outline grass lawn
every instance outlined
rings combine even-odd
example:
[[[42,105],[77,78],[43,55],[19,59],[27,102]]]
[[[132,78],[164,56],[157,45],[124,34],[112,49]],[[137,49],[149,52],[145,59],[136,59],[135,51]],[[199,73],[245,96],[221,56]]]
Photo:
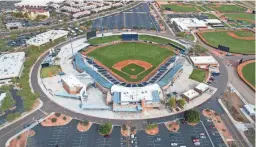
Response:
[[[243,67],[242,72],[246,80],[250,82],[251,84],[255,86],[255,62],[248,64],[247,65]]]
[[[229,12],[245,12],[247,9],[246,8],[235,5],[220,5],[222,6],[217,7],[219,6],[215,7],[216,6],[209,6],[212,8],[220,12],[224,12],[222,13]]]
[[[202,35],[209,44],[217,48],[219,46],[217,45],[222,45],[226,46],[230,48],[230,52],[246,54],[251,54],[255,53],[255,40],[243,40],[234,38],[228,35],[227,32],[206,32],[202,34]],[[251,34],[247,32],[249,31],[243,32],[242,32],[240,30],[234,31],[232,32],[236,33],[241,34],[243,33],[243,35],[247,34]]]
[[[137,75],[145,70],[144,68],[136,64],[130,64],[126,66],[121,69],[122,71],[130,75]]]
[[[186,48],[182,45],[177,43],[172,41],[173,40],[169,40],[167,39],[154,36],[146,35],[139,35],[139,39],[141,40],[155,42],[161,44],[165,44],[172,43],[182,48]]]
[[[162,7],[166,10],[167,9],[171,9],[172,11],[179,12],[198,12],[197,7],[193,5],[187,5],[181,4],[184,6],[182,6],[175,4],[168,4],[166,5],[161,5],[161,7]]]
[[[59,73],[60,71],[61,73],[61,68],[58,66],[49,66],[51,67],[46,67],[41,69],[41,78],[45,78],[50,77],[53,75],[55,75]]]
[[[185,32],[179,32],[181,33],[177,34],[177,36],[188,39],[189,40],[193,41],[194,40],[194,36],[192,34],[188,34]]]
[[[209,13],[204,13],[202,14],[208,16],[208,19],[219,19],[216,15]]]
[[[13,49],[15,48],[7,45],[7,40],[6,39],[2,39],[1,37],[0,42],[0,51],[9,51]]]
[[[107,43],[119,40],[121,40],[121,36],[117,35],[112,35],[114,36],[99,37],[91,39],[88,40],[89,43],[93,45],[95,45]]]
[[[165,59],[170,56],[173,56],[174,54],[173,52],[165,48],[162,48],[158,46],[150,44],[143,43],[127,42],[124,42],[116,44],[103,47],[95,50],[89,53],[88,56],[94,57],[94,58],[102,63],[110,69],[128,81],[132,82],[136,82],[141,80],[142,79],[149,73],[154,69]],[[141,74],[135,79],[133,79],[129,76],[111,67],[114,65],[118,62],[125,60],[134,60],[140,60],[145,61],[151,64],[152,64],[152,68],[149,69]]]
[[[199,69],[194,69],[192,73],[189,78],[199,82],[203,82],[206,76],[206,71]]]
[[[6,97],[2,100],[0,108],[0,112],[3,112],[13,107],[14,105],[15,107],[16,102],[13,98],[10,92],[8,90],[6,93]]]
[[[234,20],[238,21],[237,20],[241,21],[246,24],[249,25],[250,24],[254,24],[252,23],[255,22],[255,15],[247,13],[232,13],[234,14],[230,13],[229,14],[225,14],[226,17],[230,19]],[[241,19],[249,19],[247,20],[239,20]],[[248,21],[249,20],[254,21],[252,22]]]

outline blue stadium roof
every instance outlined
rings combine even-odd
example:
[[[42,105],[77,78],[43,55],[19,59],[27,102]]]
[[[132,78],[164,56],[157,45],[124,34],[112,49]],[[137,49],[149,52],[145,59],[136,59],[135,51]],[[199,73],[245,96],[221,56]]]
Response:
[[[159,94],[157,90],[156,90],[152,92],[152,102],[160,102],[160,99]]]
[[[76,55],[75,53],[75,58],[74,62],[75,60],[74,64],[75,62],[74,66],[75,66],[79,69],[85,71],[87,73],[92,77],[94,77],[94,80],[102,86],[106,88],[110,89],[113,84],[111,83],[103,77],[100,74],[96,72],[87,65],[84,62],[83,58],[81,54],[77,53]]]
[[[121,102],[120,93],[121,92],[114,92],[113,95],[113,102],[119,104]]]
[[[178,71],[182,68],[182,64],[178,64],[176,65],[169,70],[161,79],[158,83],[160,86],[161,87],[163,87],[167,85],[173,78]]]

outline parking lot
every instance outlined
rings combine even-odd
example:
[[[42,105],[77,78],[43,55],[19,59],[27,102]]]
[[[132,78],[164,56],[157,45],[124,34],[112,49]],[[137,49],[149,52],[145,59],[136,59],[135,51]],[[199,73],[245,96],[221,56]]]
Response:
[[[139,29],[156,30],[160,30],[159,24],[157,22],[154,17],[150,14],[148,4],[144,3],[141,4],[133,8],[123,12],[112,15],[97,19],[93,22],[91,30],[103,30],[124,29],[122,28],[131,29]]]

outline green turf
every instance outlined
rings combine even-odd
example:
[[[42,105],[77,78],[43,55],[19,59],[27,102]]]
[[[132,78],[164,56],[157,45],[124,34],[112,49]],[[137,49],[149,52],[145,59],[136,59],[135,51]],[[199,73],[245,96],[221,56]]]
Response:
[[[227,13],[228,12],[245,12],[247,9],[246,8],[235,5],[222,5],[219,7],[209,6],[212,8],[220,12],[226,13],[225,12]]]
[[[114,36],[99,37],[91,39],[88,40],[89,43],[93,45],[95,45],[107,43],[119,40],[121,40],[121,36],[119,35],[112,35]]]
[[[179,12],[197,12],[197,8],[196,10],[197,7],[193,5],[184,5],[183,3],[184,7],[182,6],[180,6],[176,4],[168,4],[166,5],[161,5],[161,7],[165,8],[163,9],[168,9],[168,8],[172,10],[172,11]]]
[[[61,68],[58,66],[49,66],[51,67],[46,67],[41,69],[41,78],[46,78],[52,76],[50,75],[55,75],[59,73],[60,71],[61,73]]]
[[[251,84],[255,86],[255,62],[248,64],[247,65],[243,67],[242,72],[246,80],[250,82]]]
[[[196,69],[195,68],[189,78],[199,82],[203,82],[206,76],[206,71],[204,70]]]
[[[144,68],[136,64],[130,64],[126,66],[121,69],[122,71],[130,75],[137,75],[145,70]]]
[[[146,35],[139,35],[139,39],[141,40],[155,42],[161,44],[165,44],[172,43],[180,47],[185,49],[186,48],[182,45],[175,42],[174,41],[163,38],[158,37],[154,36]]]
[[[240,37],[243,37],[254,36],[254,33],[250,31],[235,31],[234,33]]]
[[[253,24],[252,22],[248,21],[249,20],[253,21],[254,23],[255,21],[255,15],[247,13],[228,13],[230,14],[225,14],[226,17],[232,20],[238,21],[236,20],[242,21],[245,25],[249,25]],[[248,20],[238,20],[242,18],[243,19],[248,19]]]
[[[88,56],[94,57],[94,58],[102,63],[110,69],[128,81],[132,82],[136,82],[141,80],[149,73],[154,69],[165,59],[170,56],[174,55],[175,54],[171,51],[165,48],[161,48],[161,47],[155,45],[135,42],[124,42],[116,44],[103,47],[95,50],[89,53]],[[148,63],[152,64],[152,68],[149,69],[141,74],[135,79],[133,79],[129,76],[111,67],[114,65],[118,62],[122,61],[124,60],[140,60],[148,62]]]
[[[208,19],[219,19],[216,15],[209,13],[204,13],[202,14],[208,16]]]
[[[246,54],[251,54],[255,53],[255,40],[243,40],[234,38],[228,35],[227,32],[206,32],[202,34],[202,35],[209,44],[217,48],[219,44],[220,45],[226,46],[230,48],[230,52]],[[233,31],[236,33],[240,33],[241,35],[241,30],[236,30],[238,31]]]

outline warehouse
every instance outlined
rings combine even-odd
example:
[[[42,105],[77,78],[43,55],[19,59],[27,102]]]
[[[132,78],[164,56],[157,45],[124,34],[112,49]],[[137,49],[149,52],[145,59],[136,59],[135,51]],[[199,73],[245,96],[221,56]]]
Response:
[[[194,65],[195,66],[199,68],[206,69],[207,69],[211,66],[212,67],[218,67],[219,65],[217,61],[214,57],[210,56],[193,56],[189,58],[191,59],[191,60]]]

